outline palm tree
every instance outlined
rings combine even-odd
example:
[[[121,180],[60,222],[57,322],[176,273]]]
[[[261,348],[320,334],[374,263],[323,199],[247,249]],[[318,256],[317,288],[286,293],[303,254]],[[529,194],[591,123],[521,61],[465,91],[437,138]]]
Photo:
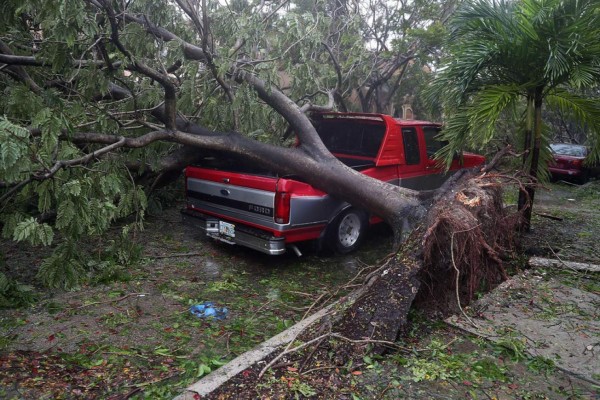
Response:
[[[524,166],[535,179],[545,163],[540,165],[540,150],[545,139],[542,127],[542,106],[556,107],[586,125],[593,137],[600,138],[600,105],[596,100],[579,95],[578,90],[600,84],[600,2],[596,0],[469,0],[457,10],[450,24],[450,37],[448,43],[448,57],[430,88],[429,95],[441,99],[445,112],[452,116],[447,120],[444,137],[450,142],[442,154],[447,160],[467,143],[483,145],[498,135],[497,124],[502,115],[506,115],[523,120],[525,128]],[[526,193],[520,192],[519,209],[524,209],[524,229],[529,230],[535,187],[529,187]],[[600,140],[593,140],[592,158],[600,159]],[[518,105],[525,103],[525,113],[517,115]]]

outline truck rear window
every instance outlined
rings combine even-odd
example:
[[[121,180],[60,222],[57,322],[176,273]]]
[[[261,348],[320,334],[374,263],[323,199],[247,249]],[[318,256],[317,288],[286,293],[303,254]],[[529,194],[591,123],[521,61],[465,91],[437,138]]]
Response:
[[[441,149],[449,143],[438,138],[441,128],[436,126],[424,126],[423,129],[425,138],[427,154],[428,158],[433,158],[436,153]]]
[[[363,123],[356,121],[323,121],[315,127],[321,139],[327,148],[333,153],[343,154],[373,158],[376,157],[381,146],[385,131],[385,126],[381,124]]]

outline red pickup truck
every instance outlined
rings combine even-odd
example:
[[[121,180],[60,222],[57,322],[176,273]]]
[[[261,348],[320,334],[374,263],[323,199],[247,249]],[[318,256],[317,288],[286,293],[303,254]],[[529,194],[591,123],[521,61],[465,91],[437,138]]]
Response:
[[[186,207],[182,212],[186,221],[205,231],[207,236],[227,243],[242,245],[272,255],[283,254],[289,247],[299,254],[296,243],[315,239],[339,253],[349,253],[358,246],[369,224],[380,220],[364,211],[311,186],[296,177],[277,176],[271,173],[246,169],[238,164],[234,166],[188,166],[185,171],[186,189]],[[448,173],[439,167],[432,157],[444,144],[436,138],[441,128],[437,123],[412,120],[399,120],[383,114],[325,113],[313,115],[314,125],[325,146],[339,159],[347,165],[371,177],[404,187],[419,190],[436,189],[457,169],[477,167],[485,162],[482,156],[466,153],[456,158]]]

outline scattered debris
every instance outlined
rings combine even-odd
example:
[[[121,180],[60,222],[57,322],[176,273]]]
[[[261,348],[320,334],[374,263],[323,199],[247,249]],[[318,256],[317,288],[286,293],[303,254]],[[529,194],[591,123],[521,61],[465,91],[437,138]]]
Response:
[[[595,385],[600,385],[597,373],[600,369],[600,352],[594,351],[597,341],[597,333],[600,328],[600,316],[598,307],[600,296],[596,293],[575,287],[550,274],[541,274],[535,270],[529,270],[508,280],[469,307],[471,316],[478,320],[478,328],[474,327],[460,315],[455,315],[445,320],[450,325],[485,338],[511,351],[527,352],[532,357],[541,357],[551,361],[559,369]]]
[[[547,218],[553,220],[559,221],[563,221],[563,218],[552,215],[549,214],[536,212],[535,214],[541,217]]]
[[[226,307],[215,307],[212,302],[206,302],[197,304],[190,307],[190,312],[194,315],[200,318],[213,318],[219,320],[225,319],[227,317],[228,311]]]

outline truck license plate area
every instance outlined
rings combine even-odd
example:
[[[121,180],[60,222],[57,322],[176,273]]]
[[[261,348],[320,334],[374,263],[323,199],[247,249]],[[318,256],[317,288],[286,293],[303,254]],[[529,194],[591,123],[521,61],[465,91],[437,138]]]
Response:
[[[221,221],[219,221],[219,234],[223,235],[227,237],[234,238],[235,236],[235,225],[227,222]]]

